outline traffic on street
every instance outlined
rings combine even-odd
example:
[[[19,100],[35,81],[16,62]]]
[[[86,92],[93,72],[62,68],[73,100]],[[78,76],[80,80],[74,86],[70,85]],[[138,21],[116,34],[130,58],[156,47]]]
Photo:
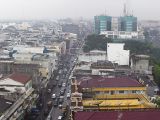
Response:
[[[70,106],[71,88],[71,80],[70,82],[71,74],[73,71],[74,67],[77,61],[77,54],[82,47],[82,43],[80,42],[79,42],[74,45],[72,51],[73,49],[72,54],[70,54],[64,55],[59,57],[58,64],[58,69],[55,71],[54,72],[52,76],[49,80],[46,87],[43,85],[41,85],[41,90],[39,94],[39,98],[37,100],[35,109],[33,109],[33,110],[29,116],[28,120],[68,120],[70,116],[70,109],[69,111]]]

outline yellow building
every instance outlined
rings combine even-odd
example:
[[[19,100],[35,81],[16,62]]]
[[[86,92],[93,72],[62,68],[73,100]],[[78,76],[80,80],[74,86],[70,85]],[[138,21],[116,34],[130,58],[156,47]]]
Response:
[[[101,76],[80,76],[82,77],[77,77],[77,87],[81,90],[82,96],[82,100],[83,108],[84,110],[97,109],[106,109],[104,110],[111,109],[128,109],[147,108],[154,108],[155,106],[154,104],[150,102],[146,94],[146,86],[143,85],[136,80],[128,77],[123,77],[109,78]]]

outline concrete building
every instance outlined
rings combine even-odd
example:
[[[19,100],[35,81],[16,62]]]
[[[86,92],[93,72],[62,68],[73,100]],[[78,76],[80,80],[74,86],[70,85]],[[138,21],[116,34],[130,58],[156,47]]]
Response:
[[[83,99],[78,102],[82,102],[82,106],[80,103],[79,107],[84,108],[79,110],[81,111],[82,110],[106,110],[125,109],[131,109],[150,108],[155,108],[156,106],[152,103],[149,100],[146,94],[146,87],[140,83],[136,80],[132,78],[128,77],[112,77],[98,76],[80,75],[76,77],[76,81],[77,80],[75,83],[75,79],[72,85],[73,87],[75,86],[77,87],[75,87],[78,92],[78,93],[82,93],[82,97]],[[74,91],[74,89],[71,90]]]
[[[76,75],[88,75],[86,74],[91,75],[106,75],[111,76],[109,75],[114,75],[115,70],[115,66],[112,62],[106,61],[99,61],[95,62],[82,62],[78,63],[74,69],[74,70],[73,74]]]
[[[114,63],[118,63],[118,65],[129,65],[129,63],[130,51],[128,50],[124,50],[124,45],[126,44],[122,43],[108,43],[107,46],[107,56],[108,60]]]
[[[31,47],[27,45],[18,45],[13,47],[13,51],[17,51],[19,53],[42,53],[40,54],[44,53],[45,48],[43,47]]]
[[[55,52],[59,54],[66,54],[66,42],[64,41],[62,42],[55,42],[50,45],[45,45],[45,46],[49,52]]]
[[[12,105],[4,111],[3,112],[0,116],[0,119],[3,120],[23,120],[25,115],[26,111],[31,109],[31,106],[33,106],[33,102],[34,104],[36,97],[37,99],[37,95],[36,95],[32,92],[35,90],[31,89],[29,91],[23,94],[13,103],[9,102],[8,104]],[[1,104],[1,100],[0,102]]]
[[[48,54],[21,54],[17,53],[16,55],[15,53],[15,59],[13,67],[13,72],[27,73],[33,76],[33,85],[40,84],[45,78],[45,80],[49,80],[50,79],[53,72],[53,71],[57,69],[57,59],[53,54],[52,56]]]
[[[132,55],[131,58],[131,67],[134,72],[139,73],[146,73],[146,75],[149,71],[149,62],[150,56],[146,55]]]
[[[72,48],[74,44],[75,43],[76,43],[78,38],[77,35],[78,34],[70,33],[66,33],[65,32],[64,37],[66,44],[66,52],[70,54],[71,54],[71,50],[75,48]]]
[[[0,115],[0,119],[3,120],[23,120],[24,116],[26,111],[31,109],[31,107],[35,101],[35,100],[37,97],[37,95],[33,93],[34,89],[32,87],[32,79],[30,75],[19,73],[14,73],[6,77],[2,78],[1,77],[0,84],[0,91],[1,97],[5,98],[1,101],[0,102],[1,107],[3,110]],[[2,103],[5,101],[6,101],[6,103]]]
[[[106,60],[106,51],[94,50],[90,51],[89,53],[85,53],[79,54],[78,58],[78,62],[84,61],[85,62],[97,62],[98,60],[102,60],[100,61],[105,60]]]
[[[2,89],[12,92],[10,93],[19,92],[21,94],[28,91],[28,90],[32,88],[32,77],[30,75],[19,73],[14,73],[10,75],[6,78],[0,80],[0,89]]]
[[[12,70],[14,62],[13,58],[9,57],[9,55],[5,54],[1,54],[0,57],[0,74],[7,75],[7,74],[11,74],[13,70]]]
[[[62,31],[64,32],[77,34],[78,37],[80,34],[80,29],[78,25],[76,24],[68,23],[64,23],[66,24],[62,24]]]
[[[139,34],[138,32],[134,32],[122,31],[104,31],[99,34],[104,35],[108,38],[119,39],[138,39],[139,37],[140,36],[141,37]]]

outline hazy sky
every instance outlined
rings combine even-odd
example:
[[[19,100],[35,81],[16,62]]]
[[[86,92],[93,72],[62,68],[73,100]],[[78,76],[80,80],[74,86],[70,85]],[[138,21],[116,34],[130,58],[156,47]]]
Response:
[[[127,0],[0,0],[0,19],[56,19],[68,17],[75,18],[81,17],[88,18],[93,18],[94,15],[104,14],[106,10],[107,15],[116,16],[122,15],[123,11],[123,6],[126,1]],[[155,19],[159,19],[160,21],[160,0],[129,0],[129,4],[131,11],[133,10],[134,15],[138,17],[140,19],[150,19],[154,20]]]

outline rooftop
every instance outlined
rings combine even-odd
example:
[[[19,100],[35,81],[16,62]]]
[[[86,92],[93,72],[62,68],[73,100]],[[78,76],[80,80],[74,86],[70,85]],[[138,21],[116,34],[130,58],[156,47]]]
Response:
[[[23,83],[21,84],[26,84],[27,82],[31,80],[31,76],[27,74],[19,73],[14,73],[10,75],[9,78],[18,82]]]
[[[100,112],[75,112],[74,115],[74,120],[158,120],[160,119],[159,117],[160,111],[153,110],[149,110],[147,111],[120,111],[122,112],[116,111]]]
[[[13,103],[14,102],[1,98],[0,99],[0,113],[2,113],[6,111]]]
[[[83,88],[99,87],[141,87],[145,86],[143,85],[136,80],[132,78],[128,77],[115,77],[111,78],[100,76],[95,76],[91,75],[89,76],[82,76],[78,78],[77,76],[77,80],[80,81],[81,81],[80,87],[81,86]]]

